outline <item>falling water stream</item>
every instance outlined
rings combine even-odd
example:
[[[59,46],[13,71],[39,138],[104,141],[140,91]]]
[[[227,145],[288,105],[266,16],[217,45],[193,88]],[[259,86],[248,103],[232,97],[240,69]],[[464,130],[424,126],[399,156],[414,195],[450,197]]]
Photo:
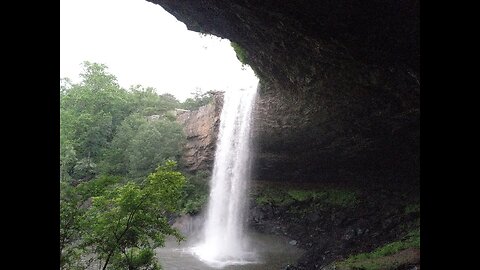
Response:
[[[281,236],[263,234],[248,231],[246,227],[247,192],[250,175],[252,158],[251,151],[251,137],[252,115],[256,97],[257,89],[252,87],[236,91],[229,91],[225,93],[223,107],[220,118],[220,125],[216,149],[213,172],[210,182],[210,192],[209,199],[202,228],[198,234],[186,237],[194,240],[182,245],[176,245],[171,241],[167,243],[166,247],[158,250],[157,255],[165,269],[212,269],[216,268],[229,269],[276,269],[289,263],[293,263],[302,253],[299,249],[288,244],[288,239]]]
[[[246,192],[248,181],[250,177],[251,157],[251,119],[256,93],[256,88],[238,90],[225,93],[223,107],[220,119],[220,125],[210,191],[208,207],[204,230],[204,240],[192,249],[199,259],[209,264],[221,267],[227,265],[253,263],[257,261],[255,254],[249,245],[245,230],[245,226]]]

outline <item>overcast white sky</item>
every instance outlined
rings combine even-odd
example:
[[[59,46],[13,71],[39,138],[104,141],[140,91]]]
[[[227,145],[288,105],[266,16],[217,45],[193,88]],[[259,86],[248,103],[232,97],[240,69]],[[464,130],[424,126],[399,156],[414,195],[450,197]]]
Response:
[[[243,88],[255,87],[258,81],[250,67],[242,69],[242,65],[237,59],[229,40],[211,36],[202,37],[199,33],[188,31],[185,25],[159,6],[143,0],[60,0],[60,77],[67,77],[78,83],[82,61],[88,61],[106,64],[112,74],[116,76],[120,85],[125,88],[137,84],[154,87],[160,93],[172,93],[181,101],[188,97],[197,87],[205,91],[214,89],[226,91]]]

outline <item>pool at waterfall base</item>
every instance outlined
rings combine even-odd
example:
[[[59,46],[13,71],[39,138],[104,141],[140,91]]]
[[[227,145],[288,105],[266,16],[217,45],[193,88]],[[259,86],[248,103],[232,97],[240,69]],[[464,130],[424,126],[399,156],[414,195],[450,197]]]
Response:
[[[218,269],[233,270],[276,270],[281,269],[289,264],[294,264],[297,260],[303,254],[303,250],[293,245],[289,244],[290,239],[283,236],[273,235],[254,232],[248,232],[250,250],[242,256],[243,260],[236,258],[229,260],[226,257],[221,260],[209,260],[201,259],[196,253],[201,252],[208,253],[208,250],[200,250],[207,247],[186,241],[178,243],[173,239],[167,239],[165,247],[156,249],[156,254],[163,269],[168,270],[183,270],[187,269],[198,270]],[[202,254],[201,258],[208,258],[208,254]],[[221,246],[214,248],[222,248]]]

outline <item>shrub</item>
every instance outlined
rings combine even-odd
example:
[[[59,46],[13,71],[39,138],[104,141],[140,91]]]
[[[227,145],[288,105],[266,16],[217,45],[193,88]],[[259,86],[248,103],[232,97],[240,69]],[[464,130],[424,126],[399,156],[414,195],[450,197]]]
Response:
[[[243,65],[247,65],[247,54],[245,50],[237,43],[233,42],[231,42],[231,46],[232,46],[236,54],[237,58],[242,64]]]

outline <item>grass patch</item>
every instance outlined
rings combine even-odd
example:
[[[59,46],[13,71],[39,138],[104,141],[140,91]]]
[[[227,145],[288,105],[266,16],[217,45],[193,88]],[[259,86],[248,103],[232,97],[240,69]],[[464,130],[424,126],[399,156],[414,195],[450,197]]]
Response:
[[[354,206],[357,202],[357,195],[356,193],[351,191],[334,189],[335,190],[329,190],[320,194],[318,194],[319,198],[321,198],[327,203],[333,205],[345,207],[350,207]]]
[[[312,199],[317,195],[315,191],[305,190],[290,190],[288,191],[287,192],[288,196],[290,196],[293,200],[297,201],[302,202]]]
[[[257,195],[255,199],[257,204],[264,205],[268,205],[285,206],[290,204],[294,202],[294,201],[284,190],[278,189],[269,189],[271,188],[263,190],[262,191],[261,193]]]
[[[418,213],[420,212],[420,204],[418,203],[414,203],[416,204],[410,204],[405,207],[405,214]]]
[[[287,206],[297,202],[308,202],[314,207],[330,206],[351,207],[357,204],[357,193],[353,191],[337,189],[311,190],[299,189],[278,189],[268,188],[263,190],[257,195],[256,200],[257,204],[265,205],[266,204],[278,206]]]
[[[361,269],[368,270],[393,269],[398,266],[396,261],[392,261],[386,260],[386,257],[392,255],[409,248],[420,248],[420,229],[418,228],[409,232],[402,240],[389,243],[381,247],[380,247],[369,253],[363,253],[352,256],[345,260],[337,263],[335,263],[336,269],[345,270]]]

